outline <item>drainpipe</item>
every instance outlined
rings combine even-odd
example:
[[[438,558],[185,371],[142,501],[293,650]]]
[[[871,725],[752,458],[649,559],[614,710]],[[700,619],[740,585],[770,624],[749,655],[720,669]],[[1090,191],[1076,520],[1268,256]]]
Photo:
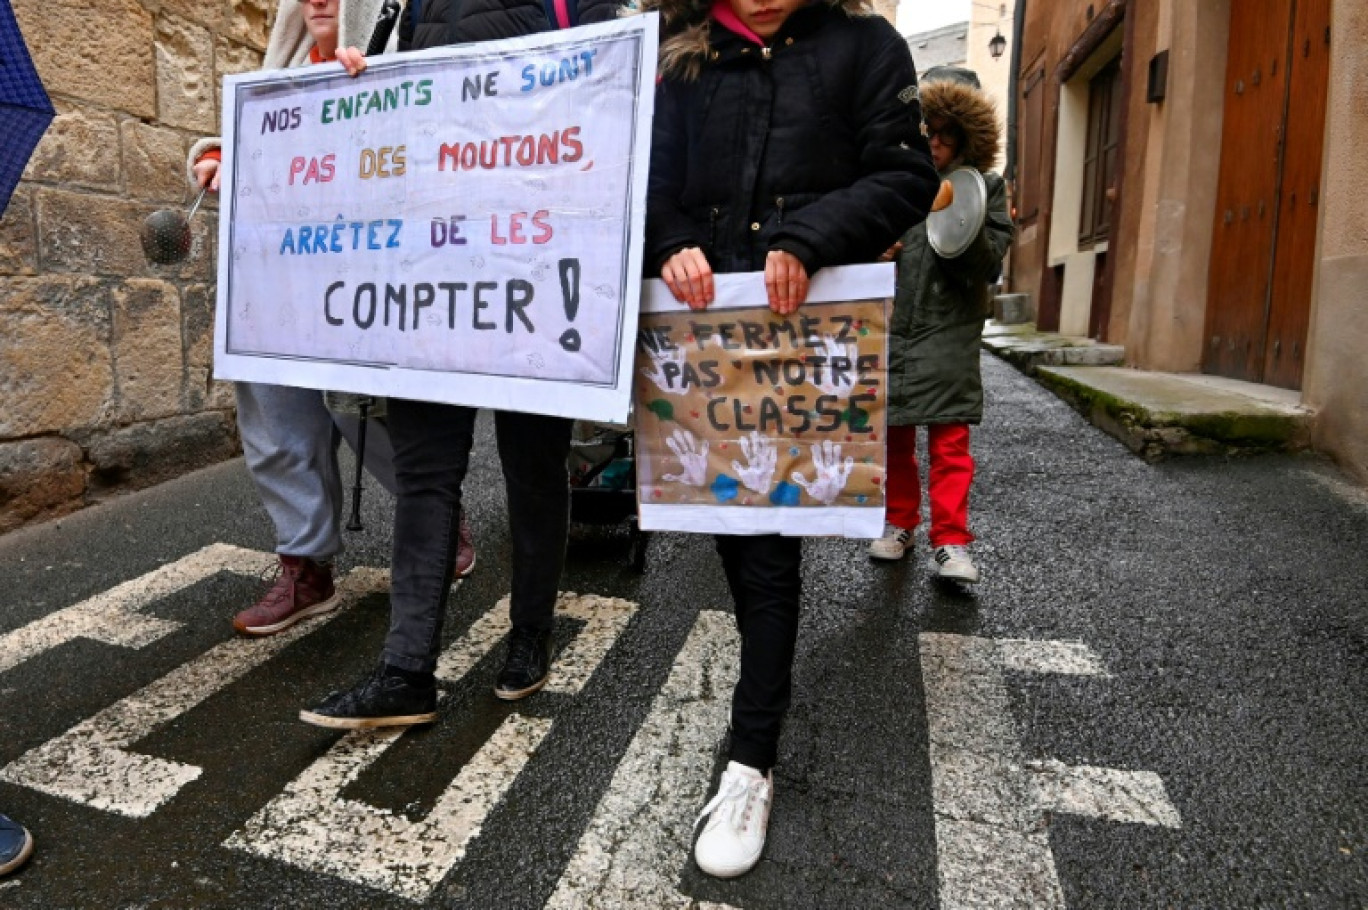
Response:
[[[1005,171],[1005,179],[1014,185],[1016,174],[1017,110],[1018,89],[1021,43],[1027,4],[1028,0],[1017,0],[1014,10],[1013,35],[1010,63],[1007,111],[1007,145]]]

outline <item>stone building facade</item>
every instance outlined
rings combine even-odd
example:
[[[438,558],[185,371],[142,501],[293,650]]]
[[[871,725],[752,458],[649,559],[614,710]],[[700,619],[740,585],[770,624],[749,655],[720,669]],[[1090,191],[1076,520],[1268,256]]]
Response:
[[[268,30],[271,0],[12,0],[17,19],[57,113],[0,222],[0,387],[7,403],[0,411],[0,531],[63,514],[119,491],[147,486],[238,452],[231,386],[211,380],[217,221],[212,200],[193,219],[194,247],[185,262],[169,266],[149,265],[140,249],[139,226],[151,211],[190,203],[183,160],[196,137],[218,133],[221,76],[259,68]]]
[[[1359,0],[1064,0],[1019,0],[1022,41],[1016,53],[1018,241],[1013,249],[1010,288],[1033,295],[1040,328],[1123,345],[1126,365],[1157,372],[1200,373],[1299,392],[1301,404],[1315,413],[1311,442],[1362,483],[1368,480],[1368,308],[1362,304],[1368,281],[1368,218],[1359,202],[1368,164],[1362,150],[1368,138],[1368,5]]]

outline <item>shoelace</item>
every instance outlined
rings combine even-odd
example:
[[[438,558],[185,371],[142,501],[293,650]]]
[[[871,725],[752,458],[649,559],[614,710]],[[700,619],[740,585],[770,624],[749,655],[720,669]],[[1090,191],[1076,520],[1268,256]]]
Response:
[[[725,775],[718,792],[700,812],[695,822],[695,830],[703,819],[720,807],[730,803],[727,820],[732,822],[736,816],[735,801],[744,798],[744,805],[748,807],[753,792],[745,779],[738,775],[729,776]]]

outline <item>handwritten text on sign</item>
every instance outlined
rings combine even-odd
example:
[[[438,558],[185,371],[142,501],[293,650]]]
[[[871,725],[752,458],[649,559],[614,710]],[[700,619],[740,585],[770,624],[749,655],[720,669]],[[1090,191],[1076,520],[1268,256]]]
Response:
[[[353,80],[331,65],[229,78],[225,119],[225,213],[221,241],[217,376],[619,420],[627,409],[632,336],[639,299],[640,243],[654,66],[654,17],[555,33],[377,59],[362,77]]]
[[[779,317],[766,307],[715,305],[702,312],[664,308],[643,315],[638,332],[638,368],[635,424],[643,527],[658,527],[661,520],[673,529],[811,534],[856,533],[858,529],[881,527],[885,470],[885,299],[832,299],[810,299],[794,315]],[[752,276],[751,292],[764,295],[762,278]]]

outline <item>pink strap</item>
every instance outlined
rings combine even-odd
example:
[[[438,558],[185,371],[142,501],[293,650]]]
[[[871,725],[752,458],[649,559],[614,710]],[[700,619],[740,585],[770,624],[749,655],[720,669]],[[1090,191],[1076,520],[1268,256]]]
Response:
[[[571,26],[569,11],[565,0],[554,0],[554,6],[559,29],[570,28]]]

